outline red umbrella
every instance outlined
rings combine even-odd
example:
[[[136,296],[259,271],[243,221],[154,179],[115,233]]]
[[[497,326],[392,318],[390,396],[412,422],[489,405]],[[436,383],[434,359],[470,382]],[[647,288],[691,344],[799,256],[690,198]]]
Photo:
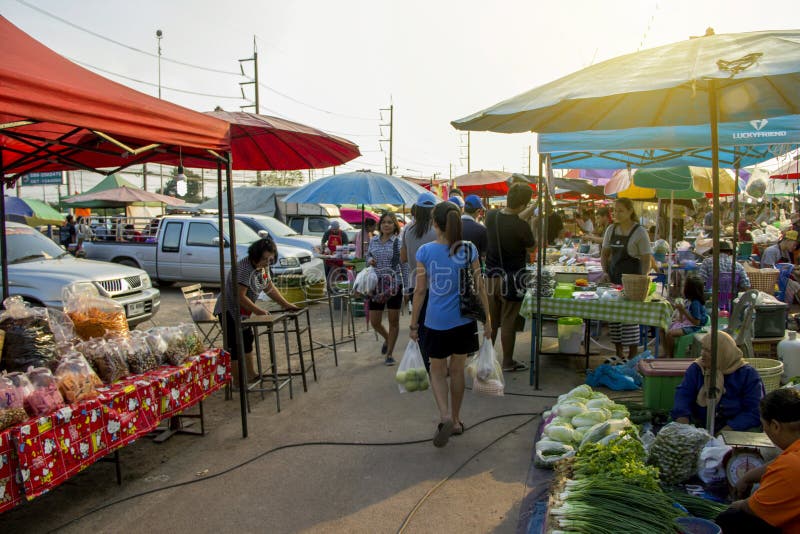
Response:
[[[770,179],[779,179],[796,180],[800,179],[800,156],[792,160],[787,162],[782,165],[772,173],[770,175]]]
[[[292,170],[333,167],[347,162],[362,155],[357,145],[347,140],[302,124],[275,117],[244,112],[213,111],[206,114],[230,123],[230,136],[233,170]],[[155,162],[177,165],[182,162],[184,167],[205,168],[216,168],[216,162],[198,158],[184,152],[181,157],[176,159],[176,154],[166,154]]]

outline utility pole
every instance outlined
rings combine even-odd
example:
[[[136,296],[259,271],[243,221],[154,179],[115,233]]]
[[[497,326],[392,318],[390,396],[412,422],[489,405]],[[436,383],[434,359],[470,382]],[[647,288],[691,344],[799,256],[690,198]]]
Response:
[[[161,44],[161,40],[163,36],[163,31],[157,28],[156,35],[157,40],[158,68],[158,98],[161,99],[161,57],[162,53]],[[164,186],[163,165],[159,165],[160,171],[160,179],[161,189],[160,191],[162,195],[164,191]],[[146,169],[145,171],[145,183],[146,181]],[[146,182],[144,188],[146,191]]]
[[[531,145],[529,145],[528,148],[528,173],[527,173],[530,177],[531,173]]]
[[[379,143],[388,142],[389,148],[387,169],[385,174],[392,175],[394,170],[393,163],[393,103],[390,103],[390,108],[383,108],[379,110],[380,112],[389,111],[389,120],[388,124],[380,124],[380,127],[384,127],[388,126],[389,130],[388,139],[380,139]],[[383,145],[381,143],[381,149],[383,149]]]
[[[242,63],[249,62],[253,62],[253,78],[248,81],[239,83],[243,100],[248,100],[245,94],[243,85],[253,85],[254,89],[254,99],[253,104],[246,105],[239,108],[243,110],[253,108],[256,115],[260,113],[259,82],[257,51],[256,37],[254,34],[253,43],[253,57],[238,60],[242,76],[247,77],[245,74]],[[261,179],[261,171],[257,171],[256,178],[256,184],[259,186],[263,185]]]

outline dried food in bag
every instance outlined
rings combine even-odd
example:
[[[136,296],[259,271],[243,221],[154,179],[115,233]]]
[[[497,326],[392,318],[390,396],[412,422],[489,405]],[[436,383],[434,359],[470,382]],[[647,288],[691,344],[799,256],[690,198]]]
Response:
[[[31,392],[24,400],[24,405],[27,413],[33,417],[36,417],[48,414],[64,406],[64,399],[59,391],[56,379],[48,368],[41,367],[39,368],[30,368],[26,374],[33,388]]]
[[[106,342],[103,338],[88,341],[83,343],[79,346],[79,350],[83,353],[102,381],[106,384],[110,384],[126,376],[128,376],[129,372],[125,358],[119,349],[115,344]]]
[[[202,344],[196,328],[193,324],[185,323],[178,326],[182,336],[184,345],[189,356],[194,356],[203,352],[205,349]]]
[[[88,399],[95,398],[98,394],[96,388],[102,386],[102,382],[82,354],[75,352],[63,357],[55,373],[56,378],[59,390],[62,396],[67,403],[72,403]]]
[[[159,365],[164,365],[164,353],[168,350],[168,345],[161,334],[162,328],[160,327],[153,327],[146,332],[145,339],[151,352]]]
[[[125,311],[122,305],[110,298],[99,296],[93,286],[85,284],[71,284],[62,291],[62,299],[64,303],[64,311],[72,321],[77,335],[84,340],[112,335],[127,336],[129,332]]]
[[[56,358],[55,349],[55,338],[48,321],[47,308],[32,307],[19,296],[7,298],[3,303],[5,310],[0,317],[0,329],[6,332],[2,352],[2,366],[9,371],[24,371],[29,367],[38,367],[51,365]]]
[[[123,339],[119,346],[124,349],[126,361],[132,374],[143,374],[159,366],[156,356],[154,356],[149,346],[144,332],[136,331],[132,331],[129,339]]]
[[[187,347],[185,343],[183,333],[179,327],[167,327],[162,329],[161,335],[167,344],[167,348],[164,353],[164,363],[170,365],[178,366],[183,364],[190,355],[187,350]]]
[[[4,429],[26,420],[28,416],[24,408],[24,399],[13,382],[5,375],[0,375],[0,430]]]

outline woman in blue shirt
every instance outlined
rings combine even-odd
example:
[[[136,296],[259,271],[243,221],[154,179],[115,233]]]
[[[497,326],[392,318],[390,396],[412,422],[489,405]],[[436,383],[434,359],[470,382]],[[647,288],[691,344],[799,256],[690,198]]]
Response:
[[[476,284],[476,289],[487,317],[483,335],[490,340],[492,332],[487,295],[481,274],[480,259],[476,248],[472,243],[462,241],[461,212],[456,205],[449,201],[440,203],[433,209],[433,223],[437,236],[435,241],[421,246],[416,253],[416,280],[409,337],[413,340],[419,340],[419,321],[421,307],[427,295],[428,299],[424,322],[426,332],[423,341],[423,349],[430,359],[431,384],[441,419],[432,443],[439,448],[446,444],[451,434],[459,435],[465,430],[460,418],[460,410],[465,387],[464,378],[464,367],[467,354],[478,351],[477,324],[475,320],[462,316],[460,312],[459,273],[461,268],[471,268]],[[448,387],[448,356],[450,383]]]
[[[757,370],[746,363],[740,350],[731,336],[723,332],[718,332],[718,348],[716,385],[721,389],[715,415],[715,428],[719,430],[746,431],[760,426],[759,404],[764,395],[764,387]],[[710,380],[711,351],[710,347],[712,338],[710,332],[702,338],[702,356],[689,366],[681,383],[676,390],[674,406],[671,412],[672,419],[681,423],[705,424]]]

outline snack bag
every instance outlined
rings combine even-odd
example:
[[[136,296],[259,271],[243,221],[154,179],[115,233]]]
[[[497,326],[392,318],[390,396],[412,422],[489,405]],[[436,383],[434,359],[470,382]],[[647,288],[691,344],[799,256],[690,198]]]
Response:
[[[140,331],[132,331],[129,338],[124,339],[120,345],[125,351],[126,362],[132,374],[143,374],[159,366],[158,360],[151,350],[146,338],[147,334]]]
[[[403,357],[396,373],[396,380],[398,384],[398,388],[401,393],[427,390],[429,387],[429,378],[417,341],[410,340],[408,344]]]
[[[78,346],[78,350],[84,354],[102,381],[106,384],[110,384],[128,375],[129,371],[126,360],[120,348],[113,343],[108,343],[105,339],[97,338],[84,342]]]
[[[177,326],[183,338],[183,342],[189,357],[197,355],[206,350],[203,346],[195,326],[194,324],[186,323]]]
[[[70,404],[82,400],[94,398],[98,395],[96,388],[102,386],[102,382],[82,354],[74,352],[63,357],[55,373],[59,391],[66,402]]]
[[[5,333],[2,351],[2,366],[9,371],[23,371],[30,367],[38,367],[51,365],[56,358],[56,339],[48,321],[48,310],[44,308],[32,307],[19,296],[7,298],[3,303],[5,310],[0,316],[0,327]]]
[[[184,334],[180,327],[166,327],[161,329],[161,335],[168,346],[164,353],[164,363],[170,365],[178,366],[183,364],[190,355],[187,345],[185,343]]]
[[[127,336],[129,332],[125,311],[123,306],[112,299],[100,296],[87,285],[74,283],[65,287],[62,293],[65,314],[72,320],[76,334],[83,340],[102,337],[108,335]]]
[[[0,376],[0,430],[4,429],[24,421],[29,417],[24,408],[24,401],[13,381],[4,374]]]
[[[46,415],[65,406],[64,400],[58,388],[57,382],[51,371],[47,368],[39,367],[41,368],[30,368],[26,374],[33,388],[29,395],[24,400],[24,405],[27,412],[30,416],[35,417]]]

